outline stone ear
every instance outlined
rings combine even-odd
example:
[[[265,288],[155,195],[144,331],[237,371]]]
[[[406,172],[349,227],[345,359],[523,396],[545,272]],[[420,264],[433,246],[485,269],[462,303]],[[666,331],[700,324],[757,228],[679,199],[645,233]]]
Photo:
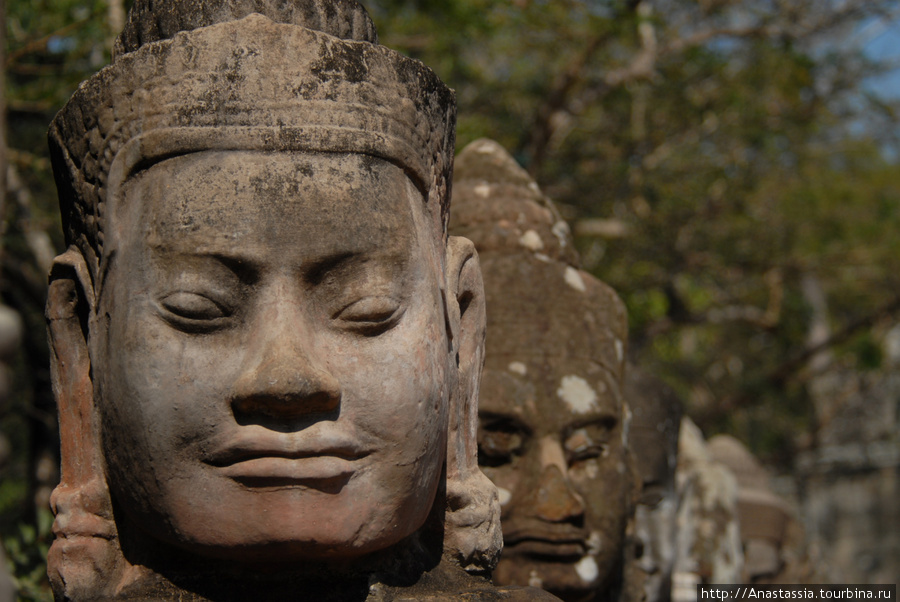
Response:
[[[447,308],[452,352],[455,356],[458,380],[451,394],[447,462],[447,512],[445,522],[444,553],[465,570],[475,573],[489,573],[496,564],[502,545],[499,502],[496,488],[479,469],[477,459],[478,396],[484,357],[485,323],[485,298],[480,266],[474,244],[466,238],[450,237],[446,257],[448,293]]]
[[[69,336],[77,333],[64,333],[59,326],[76,318],[81,323],[82,339],[86,344],[87,332],[87,320],[95,305],[93,285],[87,265],[82,255],[75,248],[71,248],[54,259],[49,276],[49,287],[46,314],[52,344],[58,335],[68,340]]]
[[[47,321],[51,359],[52,384],[59,412],[63,464],[61,478],[62,486],[85,481],[85,471],[93,471],[94,459],[88,455],[95,451],[96,443],[93,404],[93,383],[91,377],[91,360],[89,350],[89,324],[95,303],[92,282],[83,256],[76,249],[70,249],[55,259],[50,274],[47,305],[45,315]]]
[[[479,382],[483,360],[486,319],[483,282],[477,253],[473,243],[466,238],[451,236],[448,242],[447,255],[448,317],[451,324],[451,345],[456,354],[461,386],[464,381],[471,383],[473,378]],[[477,397],[477,382],[474,392]]]
[[[51,496],[51,504],[56,517],[53,528],[56,537],[48,554],[48,574],[57,599],[80,599],[116,585],[107,583],[122,565],[100,451],[98,420],[95,410],[89,343],[89,326],[95,307],[93,284],[84,257],[76,250],[71,248],[55,259],[51,270],[46,310],[51,358],[52,385],[58,408],[62,463],[60,483]]]

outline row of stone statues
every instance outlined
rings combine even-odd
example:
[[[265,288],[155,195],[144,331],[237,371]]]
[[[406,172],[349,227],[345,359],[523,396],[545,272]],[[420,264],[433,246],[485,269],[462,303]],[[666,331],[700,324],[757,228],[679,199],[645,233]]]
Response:
[[[682,415],[680,401],[668,386],[632,365],[625,366],[626,316],[621,302],[612,290],[578,268],[578,257],[565,222],[524,170],[495,142],[479,139],[456,156],[451,232],[472,239],[480,255],[485,290],[488,328],[485,365],[480,394],[479,463],[499,489],[505,546],[494,576],[495,582],[539,586],[568,601],[582,599],[639,602],[694,601],[699,583],[740,583],[803,579],[799,558],[790,558],[788,529],[796,528],[785,503],[769,490],[767,473],[737,439],[719,434],[707,444],[696,426]]]
[[[425,66],[381,46],[366,11],[353,0],[136,0],[111,64],[82,85],[51,125],[50,142],[68,249],[53,263],[47,311],[62,443],[61,482],[52,497],[55,539],[47,562],[57,599],[190,600],[300,599],[339,600],[465,599],[665,600],[673,572],[678,577],[678,513],[708,511],[705,472],[690,473],[698,508],[675,503],[679,409],[664,392],[642,390],[642,378],[626,379],[627,323],[624,305],[611,289],[580,269],[567,226],[523,170],[493,142],[474,142],[457,159],[451,215],[455,95]],[[727,522],[721,531],[725,548],[736,534]]]

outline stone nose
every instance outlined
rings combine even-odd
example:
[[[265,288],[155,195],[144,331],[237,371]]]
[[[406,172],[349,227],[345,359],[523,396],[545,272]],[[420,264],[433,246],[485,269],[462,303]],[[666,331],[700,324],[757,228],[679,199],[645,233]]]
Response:
[[[232,400],[232,410],[239,424],[256,423],[275,428],[310,415],[329,413],[337,409],[341,399],[341,389],[337,379],[328,368],[327,360],[316,347],[314,332],[301,312],[282,301],[275,304],[255,321],[240,374],[234,385]]]
[[[233,411],[237,419],[253,421],[253,416],[292,420],[311,414],[331,412],[339,407],[340,392],[337,382],[328,372],[317,367],[307,358],[294,356],[290,362],[272,358],[259,363],[255,368],[244,371],[236,388],[232,404]]]
[[[584,514],[584,505],[582,499],[571,487],[565,475],[554,465],[543,470],[535,496],[535,504],[534,509],[537,516],[542,519],[549,522],[568,522],[580,519]]]
[[[574,490],[568,476],[567,465],[562,447],[558,441],[548,437],[541,440],[541,459],[542,471],[533,495],[533,511],[538,518],[550,522],[578,522],[583,519],[585,507],[582,497]]]

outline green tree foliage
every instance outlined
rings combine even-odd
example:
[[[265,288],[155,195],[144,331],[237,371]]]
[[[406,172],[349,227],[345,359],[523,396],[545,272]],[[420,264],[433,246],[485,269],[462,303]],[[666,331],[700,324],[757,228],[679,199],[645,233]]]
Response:
[[[787,460],[796,447],[814,440],[815,413],[805,384],[814,350],[828,348],[839,366],[878,371],[882,361],[879,334],[898,311],[900,187],[896,174],[898,103],[871,93],[869,83],[888,68],[861,52],[866,33],[900,17],[895,0],[364,0],[379,28],[381,41],[429,64],[457,91],[459,103],[458,147],[486,135],[512,151],[574,224],[586,267],[619,290],[630,310],[632,352],[645,369],[661,375],[682,393],[690,412],[708,431],[733,431],[767,458]],[[48,523],[33,502],[52,481],[54,419],[42,312],[48,256],[63,247],[45,141],[47,123],[79,82],[107,62],[116,10],[131,3],[117,0],[7,0],[6,63],[11,176],[3,222],[1,295],[24,319],[27,337],[12,367],[15,394],[0,407],[0,428],[14,446],[10,462],[0,468],[0,530],[23,584],[23,597],[40,598],[37,546],[48,543]],[[828,332],[824,339],[810,338],[815,312],[811,289],[825,294]]]
[[[826,292],[832,335],[823,346],[836,349],[838,363],[877,368],[881,357],[870,329],[883,325],[897,308],[896,198],[900,192],[892,160],[897,141],[896,103],[870,94],[867,82],[891,69],[862,53],[864,33],[899,17],[896,2],[785,0],[590,0],[423,3],[401,0],[382,0],[373,4],[383,41],[427,62],[457,90],[460,102],[459,145],[483,135],[495,138],[511,150],[575,224],[586,266],[620,291],[630,310],[632,351],[642,365],[663,376],[682,393],[691,414],[709,431],[731,430],[769,458],[786,460],[817,424],[805,386],[812,309],[800,285],[804,278],[813,278]]]
[[[20,600],[50,600],[44,561],[52,536],[50,530],[52,519],[47,502],[49,490],[58,478],[58,447],[55,409],[50,389],[49,360],[43,314],[48,263],[63,246],[54,185],[47,154],[46,133],[50,119],[81,81],[108,62],[111,33],[109,25],[110,8],[117,8],[108,0],[88,2],[69,0],[6,0],[6,79],[8,170],[7,193],[2,215],[3,233],[0,248],[0,293],[3,303],[17,311],[25,327],[19,352],[5,368],[12,378],[11,395],[0,403],[0,436],[11,448],[7,459],[0,459],[0,538],[19,587]]]

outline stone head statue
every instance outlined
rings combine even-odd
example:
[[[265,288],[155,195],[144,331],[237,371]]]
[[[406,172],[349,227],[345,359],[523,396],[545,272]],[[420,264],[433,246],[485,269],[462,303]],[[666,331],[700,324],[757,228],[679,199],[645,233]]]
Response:
[[[641,492],[635,512],[635,567],[641,574],[646,602],[668,602],[671,596],[672,575],[676,551],[676,519],[678,500],[675,479],[677,463],[679,428],[683,409],[676,393],[663,382],[632,365],[628,365],[624,390],[632,415],[629,441],[641,483]]]
[[[737,506],[737,482],[731,470],[714,458],[701,430],[685,414],[679,427],[676,478],[678,505],[676,520],[676,549],[671,594],[673,602],[689,602],[697,599],[697,585],[706,584],[740,583],[743,562]]]
[[[476,408],[484,335],[484,303],[477,257],[470,241],[447,236],[449,181],[453,160],[455,104],[453,93],[425,66],[379,45],[369,15],[353,1],[297,0],[137,0],[110,65],[82,84],[51,124],[49,136],[68,249],[53,265],[47,311],[62,435],[62,481],[53,496],[56,540],[48,558],[56,595],[76,599],[157,595],[221,599],[278,590],[319,579],[335,599],[363,598],[380,587],[414,582],[431,567],[450,564],[477,574],[490,572],[500,546],[496,491],[476,466]]]
[[[730,435],[716,435],[709,440],[708,446],[711,456],[727,467],[734,475],[738,485],[737,498],[737,509],[744,560],[742,579],[749,583],[784,582],[785,562],[785,549],[792,521],[790,510],[786,502],[771,489],[769,473],[744,444]]]
[[[505,549],[494,575],[495,582],[539,586],[566,600],[616,599],[621,588],[623,549],[636,486],[627,449],[628,415],[622,392],[627,325],[624,305],[609,287],[577,268],[577,258],[566,224],[523,169],[496,143],[482,139],[471,144],[457,157],[451,230],[474,240],[481,260],[487,300],[488,324],[485,365],[480,397],[479,460],[485,472],[499,488]]]

